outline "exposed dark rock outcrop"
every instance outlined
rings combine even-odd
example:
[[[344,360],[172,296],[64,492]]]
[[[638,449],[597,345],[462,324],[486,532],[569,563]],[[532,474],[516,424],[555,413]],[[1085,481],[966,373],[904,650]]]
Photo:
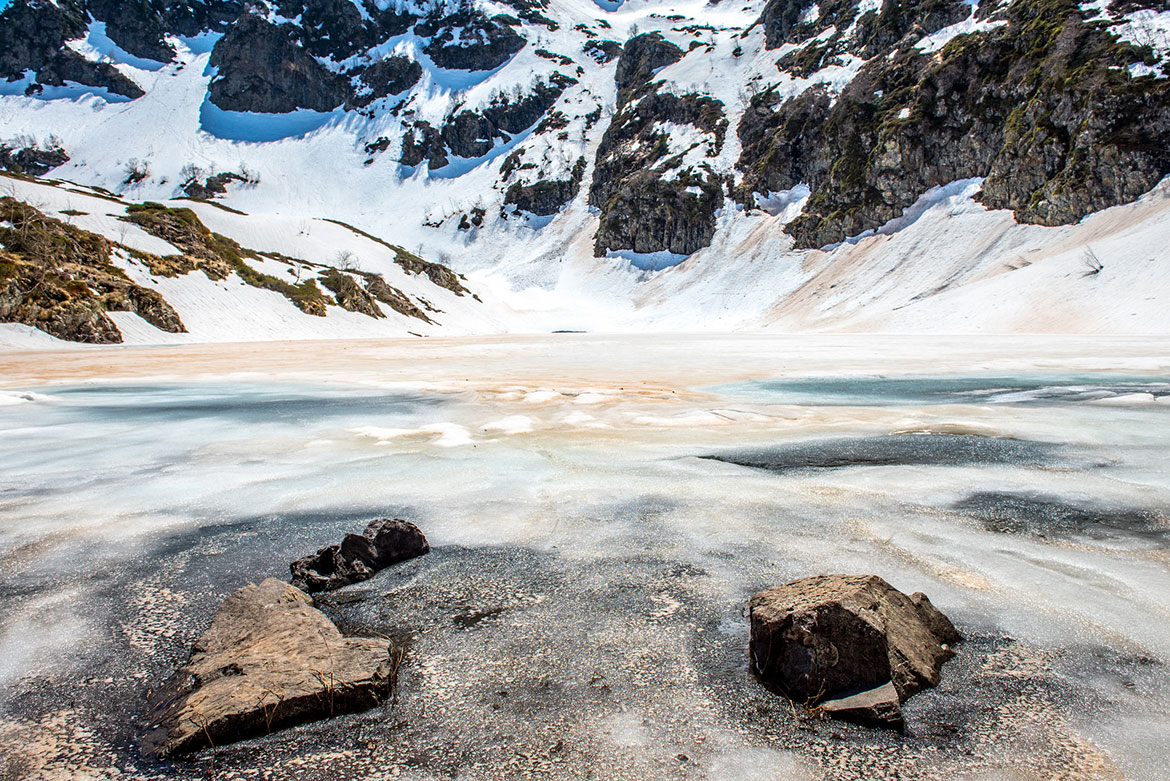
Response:
[[[590,195],[590,204],[603,209],[607,200],[624,185],[627,178],[649,169],[661,161],[668,160],[677,150],[670,150],[669,137],[658,128],[659,123],[668,122],[681,125],[690,125],[710,136],[710,151],[717,153],[723,142],[727,124],[721,101],[695,95],[680,96],[664,93],[651,93],[634,104],[624,108],[616,114],[603,137],[597,153],[597,163]]]
[[[1130,13],[1138,10],[1149,9],[1162,12],[1166,11],[1170,11],[1170,0],[1114,0],[1109,5],[1110,10],[1116,13]]]
[[[599,64],[605,64],[615,59],[621,55],[622,51],[622,45],[616,41],[589,39],[583,46],[583,51],[596,62]]]
[[[480,206],[472,208],[469,213],[463,213],[458,224],[458,230],[473,230],[471,229],[482,227],[486,214],[486,209]]]
[[[858,17],[858,2],[854,0],[772,0],[765,7],[758,22],[764,27],[766,48],[775,49],[787,43],[800,44],[817,37],[834,54],[851,53],[867,59],[896,44],[911,32],[919,38],[961,21],[971,15],[971,6],[961,0],[883,0],[878,10],[871,10]],[[831,33],[826,40],[824,33]]]
[[[365,16],[351,0],[275,0],[274,4],[279,14],[286,19],[298,19],[298,35],[300,43],[309,54],[339,62],[364,52],[391,36],[407,32],[414,20],[409,14],[395,12],[393,3],[386,11],[379,10],[376,4],[363,1]]]
[[[355,105],[362,108],[375,100],[404,92],[412,87],[422,78],[422,68],[418,63],[408,58],[400,56],[392,56],[378,61],[362,71],[357,77],[358,84],[350,101]]]
[[[738,129],[744,150],[738,165],[744,175],[739,198],[807,183],[812,193],[803,214],[787,227],[799,247],[822,247],[879,226],[898,215],[929,188],[965,178],[985,177],[981,200],[990,207],[1012,209],[1019,221],[1050,225],[1075,222],[1088,213],[1138,198],[1170,172],[1170,81],[1129,75],[1128,66],[1148,60],[1149,52],[1115,41],[1103,24],[1085,22],[1085,12],[1072,0],[1015,1],[999,12],[1007,25],[957,38],[934,57],[907,47],[872,60],[832,103],[816,90],[781,103],[770,92],[755,96]],[[920,24],[908,38],[929,29]],[[935,6],[914,6],[924,13]]]
[[[227,194],[227,186],[233,182],[242,182],[247,181],[246,176],[233,172],[222,172],[205,178],[201,182],[198,178],[193,177],[182,185],[183,192],[189,198],[197,200],[209,200],[218,195]]]
[[[552,31],[559,29],[559,24],[541,12],[549,7],[547,0],[501,0],[501,2],[515,10],[521,19],[537,24],[541,24]]]
[[[575,197],[579,191],[586,164],[585,158],[582,157],[575,163],[568,180],[540,180],[530,184],[513,183],[505,193],[505,205],[513,205],[516,209],[539,216],[548,216],[554,214]]]
[[[722,203],[723,191],[721,179],[707,166],[680,168],[685,149],[671,149],[670,137],[661,128],[661,123],[691,125],[707,135],[706,155],[715,155],[722,146],[727,125],[721,101],[698,95],[681,96],[653,91],[645,82],[658,63],[671,60],[672,55],[650,36],[640,36],[629,42],[618,66],[619,95],[627,95],[632,101],[617,111],[599,146],[588,202],[601,210],[601,219],[594,250],[599,257],[609,250],[631,250],[642,253],[664,251],[688,255],[709,244],[715,228],[714,213]],[[650,43],[634,43],[650,37]]]
[[[859,20],[856,36],[850,48],[863,58],[871,58],[902,42],[911,43],[971,16],[972,6],[963,0],[883,0],[880,11],[867,14]]]
[[[296,29],[289,25],[275,25],[258,16],[249,14],[240,19],[216,45],[209,62],[219,73],[209,86],[209,100],[223,110],[263,113],[288,113],[302,108],[325,113],[337,108],[349,100],[351,85],[344,77],[327,69],[298,43]]]
[[[0,144],[0,170],[4,170],[34,176],[42,176],[51,170],[69,161],[69,156],[59,144],[52,143],[44,146],[29,145],[20,147],[16,147]]]
[[[417,166],[425,160],[431,170],[437,169],[447,165],[448,161],[445,146],[439,131],[425,121],[416,121],[409,126],[403,138],[401,154],[399,159],[402,164],[409,166]]]
[[[627,41],[623,48],[617,67],[615,77],[619,105],[627,103],[635,92],[646,86],[657,70],[680,61],[685,54],[680,48],[667,41],[658,33],[649,33],[636,36]]]
[[[704,178],[696,175],[680,175],[677,179],[665,180],[652,170],[629,176],[605,203],[595,241],[595,255],[602,256],[608,250],[630,250],[640,253],[666,251],[677,254],[688,255],[710,244],[715,228],[714,213],[722,203],[721,182],[715,177]]]
[[[135,56],[159,62],[170,62],[174,56],[174,50],[165,38],[168,32],[166,19],[152,0],[86,0],[87,9],[94,18],[106,23],[106,33],[119,47]]]
[[[242,14],[247,0],[154,0],[154,5],[163,16],[168,31],[181,36],[194,36],[206,31],[224,32]]]
[[[38,71],[50,60],[60,53],[66,41],[84,37],[87,27],[87,19],[83,3],[78,0],[61,0],[55,3],[48,0],[15,0],[0,15],[0,78],[15,80],[21,78],[26,71]]]
[[[106,314],[106,309],[99,298],[88,288],[62,275],[44,276],[39,268],[16,265],[0,252],[0,322],[25,324],[64,340],[86,343],[113,344],[122,342],[122,335],[113,322]]]
[[[344,637],[325,615],[313,607],[311,598],[294,587],[270,577],[258,585],[247,585],[225,599],[207,631],[195,642],[190,659],[150,701],[145,749],[151,753],[178,755],[263,734],[290,726],[376,706],[392,692],[396,671],[386,639]]]
[[[367,275],[365,282],[365,287],[369,294],[395,311],[405,316],[415,318],[427,323],[434,323],[429,316],[414,303],[401,291],[391,286],[380,275]]]
[[[817,3],[813,0],[769,0],[756,24],[762,25],[765,35],[765,45],[767,49],[776,49],[787,43],[800,43],[821,33],[831,27],[846,30],[856,16],[857,0],[830,0]],[[808,18],[813,5],[818,6],[815,18]]]
[[[417,526],[405,520],[384,518],[371,521],[362,534],[346,534],[341,543],[319,549],[317,553],[293,562],[290,566],[293,585],[311,593],[332,590],[368,579],[380,570],[393,564],[425,554],[430,550],[427,540]]]
[[[572,66],[576,64],[572,58],[541,48],[537,48],[534,53],[539,57],[550,60],[564,66]]]
[[[599,144],[588,203],[601,210],[599,229],[595,238],[595,255],[602,256],[609,250],[631,250],[641,253],[664,251],[688,255],[709,244],[715,228],[714,214],[723,199],[722,181],[708,165],[682,167],[686,149],[672,149],[669,134],[661,129],[662,123],[691,125],[706,134],[706,155],[716,155],[722,146],[727,125],[721,101],[698,95],[679,96],[657,91],[652,79],[657,70],[680,60],[685,53],[656,33],[631,37],[623,49],[615,74],[619,107]]]
[[[426,276],[432,284],[450,291],[456,295],[461,296],[470,292],[461,282],[462,277],[446,266],[425,260],[399,247],[389,246],[397,252],[395,263],[409,273]]]
[[[903,725],[899,704],[923,688],[937,686],[942,664],[954,655],[953,645],[962,639],[949,620],[921,592],[907,596],[876,576],[821,575],[798,580],[755,594],[750,601],[750,657],[752,670],[763,682],[795,700],[812,706],[828,701],[828,711],[834,715],[896,727]]]
[[[61,86],[69,82],[107,90],[111,93],[134,99],[144,94],[140,87],[109,63],[89,61],[65,45],[67,41],[84,38],[88,28],[88,13],[82,0],[17,0],[0,14],[0,78],[15,80],[24,76],[27,71],[35,72],[36,78],[29,91],[36,94],[46,86]]]
[[[770,91],[754,97],[745,111],[738,128],[739,136],[744,149],[738,165],[744,170],[743,194],[787,191],[801,183],[812,181],[813,161],[817,161],[822,125],[826,121],[832,105],[832,97],[824,87],[807,89],[802,94],[783,103],[779,110],[773,109],[780,100]]]
[[[477,10],[461,10],[446,16],[433,16],[417,24],[414,33],[431,39],[423,50],[438,67],[451,70],[485,71],[492,70],[504,64],[525,46],[526,40],[518,34],[500,17],[489,18]]]
[[[509,141],[513,136],[526,130],[541,120],[573,80],[558,73],[547,82],[538,82],[530,92],[516,100],[500,97],[479,111],[464,110],[457,112],[446,120],[439,130],[424,121],[414,122],[407,131],[403,141],[400,161],[406,165],[417,165],[426,159],[431,170],[443,168],[449,161],[449,155],[465,158],[475,158],[485,155],[493,149],[497,143]]]
[[[70,49],[64,49],[44,63],[39,69],[33,91],[38,93],[46,86],[63,86],[70,82],[89,87],[104,89],[113,94],[134,100],[146,94],[137,84],[108,62],[94,62],[86,59]]]
[[[811,44],[791,51],[776,61],[776,66],[780,71],[789,73],[800,78],[808,79],[819,70],[826,67],[843,65],[845,61],[834,53],[835,46],[829,42],[823,45]]]
[[[463,111],[456,114],[443,125],[441,136],[446,146],[454,155],[465,158],[479,157],[490,151],[497,141],[504,141],[538,123],[556,102],[571,79],[562,77],[549,82],[538,82],[532,90],[518,100],[498,99],[479,112]]]
[[[186,329],[177,313],[159,292],[137,285],[132,285],[113,289],[101,298],[106,311],[121,311],[134,313],[161,330],[173,333],[185,333]]]
[[[332,292],[338,305],[347,310],[363,314],[378,319],[385,317],[373,295],[357,283],[353,277],[335,269],[330,269],[318,275],[323,286]]]

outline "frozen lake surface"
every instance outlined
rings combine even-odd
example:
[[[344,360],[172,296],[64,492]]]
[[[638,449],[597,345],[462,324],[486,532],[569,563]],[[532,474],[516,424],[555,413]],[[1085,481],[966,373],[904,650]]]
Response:
[[[619,777],[640,778],[1159,778],[1164,772],[1170,728],[1170,357],[1159,340],[1038,337],[638,336],[561,335],[481,339],[0,353],[0,777],[355,778]],[[430,537],[433,552],[324,598],[325,609],[347,632],[388,634],[408,648],[396,699],[377,709],[218,749],[177,765],[146,760],[134,748],[143,700],[186,656],[223,597],[248,581],[287,576],[288,563],[385,514],[411,519]],[[820,572],[876,573],[904,591],[925,591],[969,639],[943,670],[942,685],[907,702],[907,736],[803,717],[747,675],[745,601],[762,588]]]

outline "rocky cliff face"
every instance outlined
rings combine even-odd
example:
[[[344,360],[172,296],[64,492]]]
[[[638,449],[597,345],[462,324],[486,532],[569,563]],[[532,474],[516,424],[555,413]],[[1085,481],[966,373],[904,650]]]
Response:
[[[86,29],[86,17],[83,5],[72,0],[56,3],[45,0],[23,0],[8,7],[0,18],[3,22],[0,26],[0,77],[10,80],[18,80],[27,71],[38,71],[61,52],[66,41],[82,37]]]
[[[87,0],[86,9],[92,17],[105,23],[107,35],[123,49],[135,56],[160,62],[170,62],[174,56],[174,49],[165,39],[170,26],[163,7],[156,8],[146,0]]]
[[[766,6],[759,20],[765,31],[765,44],[768,49],[777,49],[786,44],[803,44],[813,40],[816,49],[838,55],[848,53],[868,59],[896,45],[912,32],[917,39],[963,20],[972,12],[972,4],[958,0],[883,0],[866,11],[855,0],[829,0],[817,3],[812,0],[772,0]]]
[[[481,12],[465,6],[451,15],[433,14],[416,26],[415,33],[431,39],[423,51],[441,68],[452,70],[487,71],[501,66],[525,46],[526,40],[510,27],[514,20],[502,14],[490,18]]]
[[[291,25],[275,25],[257,16],[247,15],[234,25],[213,50],[210,62],[219,71],[209,88],[209,100],[224,110],[264,113],[288,113],[301,108],[324,112],[332,111],[347,101],[349,85],[343,77],[328,70],[300,44]]]
[[[342,106],[362,108],[377,100],[406,91],[420,80],[422,71],[418,63],[401,56],[367,58],[360,56],[388,37],[406,32],[414,20],[408,15],[367,7],[365,18],[350,0],[283,0],[274,6],[280,17],[300,20],[296,24],[287,22],[275,24],[259,14],[249,13],[234,23],[212,52],[211,63],[219,72],[211,84],[208,97],[216,105],[227,110],[261,113],[286,113],[300,109],[327,112]]]
[[[912,45],[925,32],[955,18],[957,11],[934,4],[922,7],[917,28],[866,64],[838,96],[816,87],[782,102],[771,91],[755,96],[737,128],[744,148],[737,167],[742,171],[741,198],[807,183],[812,193],[803,215],[787,227],[800,247],[820,247],[876,227],[897,216],[927,189],[960,179],[986,177],[981,200],[990,207],[1012,209],[1020,221],[1051,225],[1074,222],[1090,212],[1138,198],[1170,171],[1170,155],[1161,140],[1170,128],[1170,85],[1163,79],[1131,76],[1130,67],[1146,62],[1148,52],[1116,40],[1072,0],[1016,1],[984,18],[996,26],[954,39],[938,52],[926,53]],[[773,14],[769,40],[788,41],[803,34]],[[865,52],[879,39],[861,37],[837,41],[833,46]],[[905,25],[891,22],[878,28],[895,31]]]
[[[47,87],[61,86],[70,81],[86,87],[103,89],[115,95],[135,99],[145,94],[137,84],[108,63],[88,60],[67,46],[65,42],[82,38],[88,29],[88,12],[82,0],[21,0],[6,9],[0,17],[0,78],[16,82],[29,73],[36,74],[25,89],[28,94],[39,94]]]
[[[245,4],[239,0],[126,0],[15,0],[0,16],[0,77],[12,81],[20,79],[29,71],[35,76],[28,90],[34,95],[47,86],[60,86],[66,82],[106,89],[114,94],[135,99],[145,94],[140,87],[108,63],[88,59],[65,44],[86,37],[91,21],[101,22],[108,37],[123,50],[137,57],[164,63],[172,61],[175,50],[166,39],[168,35],[193,36],[205,31],[225,29],[240,16]]]
[[[1116,0],[1084,7],[1074,0],[754,0],[716,25],[661,9],[638,21],[653,28],[639,33],[617,12],[559,8],[543,0],[384,3],[379,0],[132,0],[15,0],[0,16],[0,76],[31,95],[54,97],[53,87],[85,88],[111,99],[137,99],[154,77],[102,50],[109,40],[134,57],[180,66],[185,37],[208,32],[218,36],[211,54],[207,100],[223,110],[261,114],[345,111],[366,167],[396,161],[417,171],[398,175],[455,178],[472,164],[489,169],[488,182],[449,211],[464,216],[475,205],[477,229],[500,215],[554,216],[583,191],[596,219],[595,252],[692,253],[711,244],[720,209],[755,208],[762,197],[808,187],[802,213],[783,227],[799,248],[823,247],[884,225],[932,188],[961,179],[983,178],[982,203],[1013,212],[1018,221],[1048,225],[1073,223],[1088,213],[1138,198],[1170,172],[1170,44],[1163,0]],[[2,148],[31,148],[0,137]]]
[[[722,148],[727,125],[721,101],[694,94],[679,96],[665,92],[650,81],[654,72],[683,58],[683,51],[654,33],[632,38],[624,48],[617,65],[615,77],[619,106],[599,145],[589,203],[600,210],[601,223],[595,241],[595,253],[600,256],[611,250],[630,250],[641,253],[666,251],[687,255],[709,244],[714,231],[714,212],[722,204],[722,181],[709,164],[688,161],[694,151],[713,158]],[[667,124],[692,127],[698,135],[685,147],[673,143],[663,127]]]
[[[556,213],[578,194],[586,166],[585,157],[580,157],[575,164],[568,179],[560,180],[539,180],[530,184],[514,183],[509,186],[505,196],[505,206],[511,206],[520,211],[540,216],[550,216]]]

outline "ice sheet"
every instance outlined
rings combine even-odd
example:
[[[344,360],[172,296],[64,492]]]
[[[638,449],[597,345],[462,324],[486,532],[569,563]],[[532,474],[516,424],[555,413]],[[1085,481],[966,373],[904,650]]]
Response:
[[[125,714],[181,660],[223,595],[248,581],[287,574],[287,563],[383,514],[411,518],[426,530],[434,553],[331,597],[326,607],[345,627],[397,637],[409,648],[397,702],[382,709],[217,752],[217,769],[239,774],[257,767],[318,778],[365,769],[397,767],[402,777],[506,774],[547,764],[563,776],[601,765],[637,777],[748,775],[765,760],[792,777],[850,778],[875,767],[928,779],[987,774],[1154,777],[1162,761],[1170,700],[1170,583],[1163,535],[1170,501],[1168,408],[1161,404],[1099,405],[1094,390],[1164,392],[1170,370],[1158,340],[909,340],[830,337],[559,337],[265,347],[261,361],[247,348],[165,348],[0,357],[5,403],[0,410],[0,734],[51,739],[67,692],[72,724],[93,732],[92,762],[141,775],[183,775],[185,768],[142,768],[124,748],[134,737]],[[799,576],[834,571],[878,573],[905,591],[923,590],[969,637],[938,689],[911,700],[909,739],[831,723],[799,729],[787,704],[746,675],[744,603],[754,590]],[[931,446],[894,449],[906,458],[830,459],[812,469],[769,471],[701,458],[735,450],[820,453],[908,438]]]

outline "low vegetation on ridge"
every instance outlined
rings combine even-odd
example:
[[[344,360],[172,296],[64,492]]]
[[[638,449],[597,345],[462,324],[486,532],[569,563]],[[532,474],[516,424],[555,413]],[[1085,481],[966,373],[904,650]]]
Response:
[[[136,284],[110,260],[116,246],[102,236],[80,229],[48,216],[31,206],[8,196],[0,198],[0,322],[19,323],[31,326],[62,339],[92,343],[116,343],[122,341],[122,335],[107,313],[112,311],[133,312],[164,332],[181,333],[186,330],[179,316],[160,294]]]
[[[108,312],[133,312],[159,329],[173,333],[187,332],[179,315],[160,293],[134,282],[115,260],[141,265],[153,277],[175,278],[196,271],[217,282],[234,275],[247,285],[280,293],[305,314],[324,317],[332,305],[377,319],[386,318],[382,305],[399,314],[430,324],[434,322],[425,310],[438,311],[422,298],[417,304],[410,296],[387,283],[380,274],[353,269],[350,262],[338,262],[339,267],[249,249],[230,238],[210,230],[192,209],[171,207],[153,202],[127,205],[122,219],[180,250],[163,256],[139,250],[55,218],[11,196],[0,198],[0,321],[31,326],[64,340],[92,343],[120,343],[124,338]],[[397,264],[410,273],[424,275],[435,284],[462,296],[468,292],[454,272],[351,227],[350,229],[393,250]],[[287,265],[289,280],[255,268],[264,261]],[[83,216],[82,212],[70,208],[61,214]]]

